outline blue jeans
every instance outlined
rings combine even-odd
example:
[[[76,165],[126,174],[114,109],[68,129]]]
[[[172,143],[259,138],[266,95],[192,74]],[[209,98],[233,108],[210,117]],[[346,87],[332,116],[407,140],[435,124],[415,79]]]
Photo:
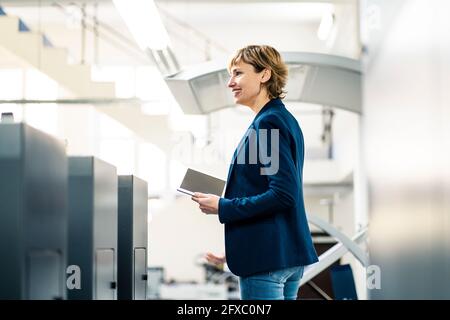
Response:
[[[240,277],[239,279],[241,298],[243,300],[296,300],[301,278],[302,278],[304,270],[304,266],[297,266],[299,267],[294,267],[256,274],[245,277]]]

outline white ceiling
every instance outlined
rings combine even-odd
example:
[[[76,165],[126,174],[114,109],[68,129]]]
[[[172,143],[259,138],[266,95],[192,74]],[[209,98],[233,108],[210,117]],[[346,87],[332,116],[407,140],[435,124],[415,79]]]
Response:
[[[184,2],[161,1],[157,1],[159,6],[174,15],[188,23],[195,23],[199,22],[206,23],[249,23],[261,22],[268,23],[318,23],[322,16],[324,10],[332,7],[332,3],[310,3],[298,2],[294,3],[282,2],[267,2],[215,3],[193,2],[186,1]]]
[[[293,51],[297,50],[334,53],[351,57],[355,56],[356,33],[352,31],[352,35],[342,35],[349,44],[343,44],[330,48],[323,42],[317,39],[316,34],[323,12],[334,5],[341,21],[354,19],[356,15],[356,0],[322,1],[309,2],[305,1],[270,1],[258,0],[248,1],[158,0],[157,4],[161,10],[161,16],[171,39],[173,51],[182,65],[186,65],[201,62],[207,59],[228,55],[242,45],[253,43],[267,43],[275,46],[281,51]],[[98,43],[98,55],[100,64],[117,64],[124,65],[151,64],[150,60],[139,49],[110,0],[88,1],[17,0],[0,2],[7,12],[21,17],[34,30],[43,30],[55,45],[68,48],[75,61],[80,59],[81,51],[81,27],[75,18],[70,18],[72,11],[72,16],[79,16],[79,11],[71,3],[86,3],[86,11],[88,15],[94,15],[94,3],[98,3],[98,16],[99,20],[122,35],[127,41],[123,41],[104,28],[103,37]],[[89,61],[94,59],[94,39],[92,31],[86,31],[85,58]],[[66,13],[55,5],[55,2],[64,7]],[[354,27],[349,26],[342,32],[347,32]]]

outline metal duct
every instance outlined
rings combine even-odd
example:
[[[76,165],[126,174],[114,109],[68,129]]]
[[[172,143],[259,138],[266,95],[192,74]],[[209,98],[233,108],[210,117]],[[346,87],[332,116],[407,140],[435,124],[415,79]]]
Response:
[[[303,102],[325,105],[345,109],[357,113],[361,113],[361,67],[359,61],[337,56],[315,53],[291,52],[282,54],[284,61],[288,64],[289,72],[286,101]],[[225,61],[214,61],[192,67],[165,78],[167,84],[181,108],[187,114],[207,114],[220,109],[234,106],[233,97],[227,87],[229,76]]]

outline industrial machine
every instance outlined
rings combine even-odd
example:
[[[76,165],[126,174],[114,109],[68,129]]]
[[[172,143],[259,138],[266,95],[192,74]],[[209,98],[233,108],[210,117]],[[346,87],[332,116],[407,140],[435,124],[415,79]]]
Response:
[[[90,157],[69,157],[69,267],[73,266],[75,270],[79,270],[80,280],[80,286],[68,289],[68,299],[74,299],[112,300],[117,298],[117,235],[118,203],[117,199],[118,189],[117,175],[115,167],[97,158]]]
[[[66,295],[67,229],[67,160],[63,143],[48,135],[23,123],[0,123],[0,254],[1,258],[0,269],[0,299],[65,299]]]
[[[145,300],[147,297],[147,238],[148,190],[147,182],[131,175],[118,176],[118,299],[125,300]]]

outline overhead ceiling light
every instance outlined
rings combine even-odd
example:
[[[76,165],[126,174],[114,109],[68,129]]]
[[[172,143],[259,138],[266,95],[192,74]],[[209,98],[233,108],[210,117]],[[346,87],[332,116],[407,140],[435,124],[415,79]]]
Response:
[[[320,40],[324,41],[328,39],[330,35],[334,25],[334,15],[332,11],[331,10],[327,10],[322,16],[322,18],[317,32],[317,36]]]
[[[167,32],[162,22],[157,8],[153,0],[135,0],[131,1],[127,0],[112,0],[119,13],[125,22],[129,30],[142,50],[149,49],[161,50],[168,47],[170,42]]]

